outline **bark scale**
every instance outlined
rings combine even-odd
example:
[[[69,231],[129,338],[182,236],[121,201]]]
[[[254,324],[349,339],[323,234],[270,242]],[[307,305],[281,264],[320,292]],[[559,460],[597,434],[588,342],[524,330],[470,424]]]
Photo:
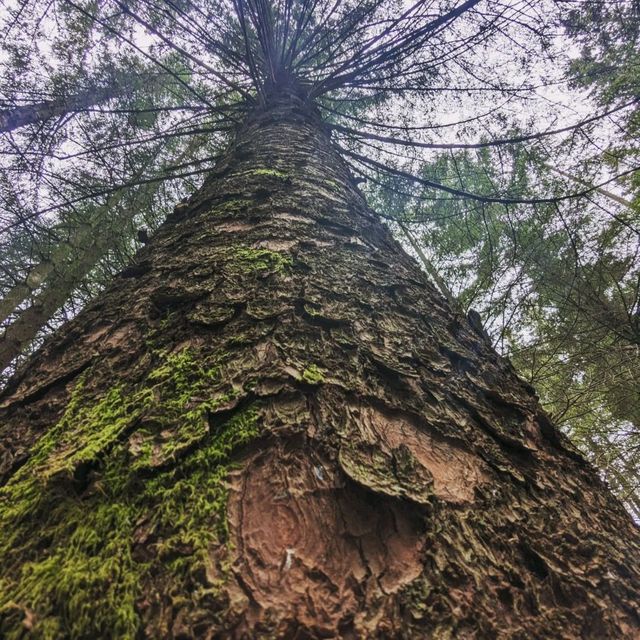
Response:
[[[0,506],[0,629],[5,636],[196,638],[634,638],[640,633],[637,603],[640,595],[639,532],[616,500],[543,414],[533,392],[439,294],[366,205],[312,107],[296,95],[284,93],[250,117],[199,193],[177,210],[108,291],[46,343],[1,396],[0,472],[3,484]]]

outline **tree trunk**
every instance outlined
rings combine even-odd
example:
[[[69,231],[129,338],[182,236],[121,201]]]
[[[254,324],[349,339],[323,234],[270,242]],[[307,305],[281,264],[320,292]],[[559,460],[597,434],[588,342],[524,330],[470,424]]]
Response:
[[[91,86],[76,93],[71,93],[62,97],[37,103],[17,106],[10,109],[0,110],[0,133],[6,133],[31,124],[40,124],[54,118],[84,111],[118,96],[122,96],[134,91],[139,84],[145,83],[149,86],[158,84],[159,78],[155,76],[143,77],[122,72],[116,72],[106,82],[103,86]]]
[[[45,101],[39,103],[19,106],[9,109],[0,111],[0,133],[6,133],[27,125],[41,123],[53,118],[84,110],[107,100],[112,97],[116,91],[116,85],[103,88],[92,88],[77,94],[55,100]]]
[[[627,513],[542,413],[531,389],[442,298],[367,207],[312,107],[285,91],[250,116],[200,192],[176,211],[107,291],[45,344],[3,393],[0,469],[4,483],[0,505],[0,631],[10,639],[28,632],[50,638],[634,638],[640,633],[637,603],[640,595],[639,534]]]
[[[24,282],[14,286],[0,302],[0,322],[4,322],[17,310],[17,317],[9,322],[0,338],[0,372],[4,371],[18,355],[26,349],[58,309],[62,307],[89,272],[107,252],[113,239],[117,222],[125,225],[134,212],[130,210],[118,219],[109,221],[105,218],[116,209],[123,194],[121,190],[108,199],[106,204],[97,208],[97,214],[94,219],[77,227],[69,239],[56,247],[48,258],[38,263],[29,272]],[[31,304],[22,310],[17,309],[28,297],[32,297]]]

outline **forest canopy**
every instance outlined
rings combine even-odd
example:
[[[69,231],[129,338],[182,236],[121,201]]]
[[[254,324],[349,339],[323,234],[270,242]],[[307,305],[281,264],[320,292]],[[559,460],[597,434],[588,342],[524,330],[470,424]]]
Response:
[[[415,2],[318,0],[154,1],[15,0],[2,2],[0,108],[0,366],[7,377],[57,327],[97,295],[128,263],[179,202],[194,192],[228,144],[238,124],[277,87],[302,88],[313,101],[369,201],[458,312],[469,315],[480,331],[536,389],[551,416],[598,467],[635,516],[640,518],[640,368],[639,174],[640,4],[636,1],[420,1]]]

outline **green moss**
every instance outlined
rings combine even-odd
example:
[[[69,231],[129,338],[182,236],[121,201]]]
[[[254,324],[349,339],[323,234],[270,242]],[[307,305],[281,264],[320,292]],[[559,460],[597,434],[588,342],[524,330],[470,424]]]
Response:
[[[13,576],[15,580],[3,594],[1,607],[7,606],[5,597],[10,596],[12,602],[25,612],[35,612],[35,631],[44,638],[75,637],[133,637],[137,626],[137,618],[134,605],[139,585],[140,572],[133,568],[131,536],[134,524],[135,511],[130,503],[107,496],[88,501],[47,491],[45,494],[52,510],[36,509],[22,524],[22,533],[33,540],[24,540],[14,549],[3,551],[3,556],[9,563],[16,558],[16,550],[27,559]],[[0,620],[0,628],[7,638],[21,637],[19,628],[6,627],[2,616]],[[37,548],[35,541],[48,543],[47,553]]]
[[[252,339],[250,335],[246,333],[241,333],[230,337],[230,338],[228,343],[230,347],[242,347],[252,343]]]
[[[228,491],[225,481],[230,468],[230,456],[235,449],[251,441],[259,434],[256,410],[251,408],[235,416],[224,425],[219,434],[186,458],[184,462],[173,470],[155,476],[146,483],[141,502],[156,505],[149,517],[149,525],[153,531],[164,532],[161,539],[155,546],[157,553],[157,563],[169,570],[174,587],[173,592],[183,595],[191,593],[195,600],[205,592],[205,586],[195,579],[198,569],[207,565],[209,548],[213,544],[223,544],[228,542],[228,525],[226,514]],[[206,592],[211,595],[210,585]]]
[[[136,431],[136,439],[133,445],[137,454],[133,465],[134,469],[159,466],[175,459],[205,437],[209,430],[207,415],[234,397],[234,391],[211,393],[210,389],[218,383],[220,378],[220,367],[200,363],[188,349],[175,354],[170,354],[165,357],[165,362],[150,373],[147,380],[152,386],[154,409],[145,415],[143,428]]]
[[[251,171],[250,173],[253,175],[262,175],[271,176],[283,179],[289,179],[289,173],[279,170],[275,169],[259,168]]]
[[[233,255],[234,264],[238,266],[243,272],[260,271],[264,271],[283,272],[285,268],[292,265],[292,259],[288,256],[276,251],[272,251],[267,249],[258,249],[242,246],[232,248],[231,251]]]
[[[33,461],[42,466],[37,471],[43,479],[61,473],[70,474],[81,465],[93,461],[132,424],[135,419],[153,403],[152,393],[147,389],[128,397],[124,396],[122,388],[118,386],[110,390],[105,397],[92,406],[85,407],[79,406],[67,411],[56,427],[47,434],[45,442],[39,449]]]
[[[225,543],[228,536],[226,517],[227,489],[224,481],[232,461],[232,451],[258,436],[257,410],[252,407],[232,417],[210,434],[208,414],[231,396],[222,392],[221,365],[203,362],[190,350],[163,355],[141,384],[127,393],[119,386],[97,399],[91,399],[87,390],[88,374],[77,384],[62,419],[33,448],[30,459],[0,492],[0,556],[4,565],[0,589],[0,636],[10,639],[24,636],[23,619],[29,619],[35,636],[45,638],[136,637],[140,623],[136,607],[145,583],[159,582],[166,585],[165,594],[190,594],[189,602],[196,603],[206,588],[194,577],[207,560],[208,545]],[[88,475],[82,483],[76,473],[82,468]]]
[[[235,198],[221,203],[212,208],[208,213],[211,215],[219,215],[227,213],[234,213],[240,210],[245,209],[254,204],[252,200],[241,198]]]
[[[319,384],[325,381],[324,375],[320,368],[315,365],[316,364],[312,364],[305,369],[302,374],[302,379],[310,384]]]

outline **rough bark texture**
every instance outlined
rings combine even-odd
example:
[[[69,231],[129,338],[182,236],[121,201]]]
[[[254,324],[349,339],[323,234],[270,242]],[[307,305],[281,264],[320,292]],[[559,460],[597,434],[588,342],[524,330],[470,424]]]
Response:
[[[366,205],[312,109],[286,95],[249,119],[198,195],[177,210],[108,291],[49,341],[0,399],[2,414],[0,468],[4,485],[0,505],[0,628],[5,636],[191,638],[634,638],[640,634],[637,606],[640,589],[638,532],[625,511],[543,414],[533,393],[460,315],[453,313]]]

